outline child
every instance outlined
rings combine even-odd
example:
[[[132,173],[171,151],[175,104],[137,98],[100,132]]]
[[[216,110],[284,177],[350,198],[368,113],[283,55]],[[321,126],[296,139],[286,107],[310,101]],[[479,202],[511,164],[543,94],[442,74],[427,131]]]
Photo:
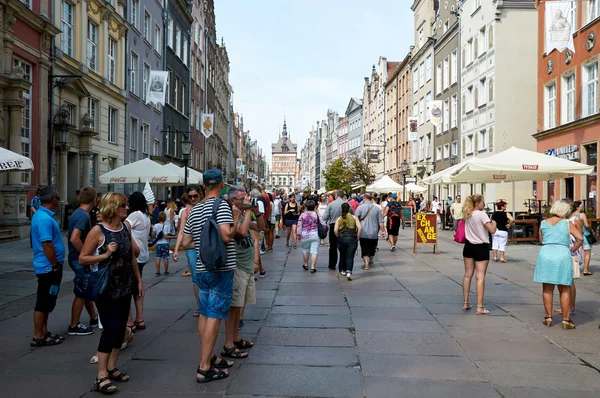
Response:
[[[166,218],[166,212],[160,211],[158,217],[158,223],[154,225],[152,233],[152,238],[156,237],[160,238],[156,242],[156,275],[157,277],[161,276],[160,267],[161,259],[164,259],[164,275],[169,275],[168,264],[170,254],[169,229],[168,231],[169,226],[165,224]],[[162,233],[162,237],[158,236]]]

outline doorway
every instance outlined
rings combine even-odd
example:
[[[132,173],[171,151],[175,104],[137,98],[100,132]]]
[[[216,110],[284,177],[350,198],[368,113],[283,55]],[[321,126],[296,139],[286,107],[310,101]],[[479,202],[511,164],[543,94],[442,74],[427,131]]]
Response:
[[[572,177],[568,177],[570,178],[565,178],[565,198],[567,198],[571,200],[574,200],[574,178]]]

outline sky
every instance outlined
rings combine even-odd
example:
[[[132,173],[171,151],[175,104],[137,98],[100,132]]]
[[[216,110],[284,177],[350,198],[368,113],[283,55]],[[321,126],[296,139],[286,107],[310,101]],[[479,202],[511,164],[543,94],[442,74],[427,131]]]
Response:
[[[271,144],[278,140],[285,114],[289,134],[298,147],[298,158],[312,127],[320,120],[325,119],[329,108],[343,116],[351,97],[362,97],[365,76],[370,76],[373,63],[377,65],[380,55],[391,61],[402,61],[414,40],[412,0],[215,0],[216,28],[218,43],[223,38],[230,60],[230,83],[233,88],[233,103],[235,111],[243,115],[245,127],[270,159]]]

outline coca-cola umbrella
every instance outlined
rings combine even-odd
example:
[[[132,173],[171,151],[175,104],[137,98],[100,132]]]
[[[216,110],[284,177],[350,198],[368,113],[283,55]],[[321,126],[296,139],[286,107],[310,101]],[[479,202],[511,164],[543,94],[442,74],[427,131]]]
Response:
[[[24,156],[20,155],[5,148],[0,147],[0,172],[23,171],[29,171],[34,170],[34,166],[32,160]]]
[[[137,183],[144,183],[148,181],[153,185],[179,185],[183,183],[183,179],[176,173],[166,168],[162,165],[147,158],[121,166],[100,176],[99,179],[102,184]]]

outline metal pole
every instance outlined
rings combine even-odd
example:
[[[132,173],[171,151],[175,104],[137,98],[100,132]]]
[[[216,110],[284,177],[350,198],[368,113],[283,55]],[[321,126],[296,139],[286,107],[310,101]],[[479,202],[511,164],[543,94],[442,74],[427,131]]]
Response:
[[[402,195],[403,205],[406,205],[406,172],[403,172],[403,191]]]
[[[185,172],[184,179],[184,191],[187,191],[188,181],[188,160],[187,157],[184,161],[184,168]]]

